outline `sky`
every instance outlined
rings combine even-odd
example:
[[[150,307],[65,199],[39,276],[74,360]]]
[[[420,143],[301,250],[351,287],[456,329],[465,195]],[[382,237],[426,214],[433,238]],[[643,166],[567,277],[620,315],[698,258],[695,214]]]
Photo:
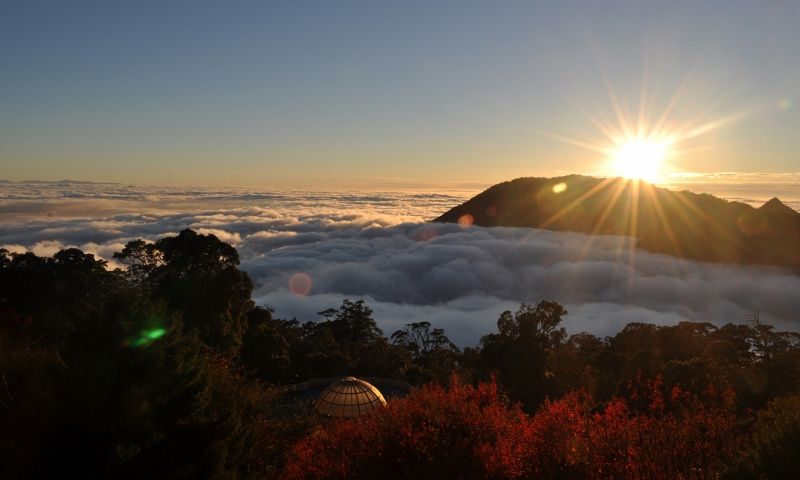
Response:
[[[244,185],[301,188],[360,188],[416,185],[440,188],[487,184],[522,176],[576,173],[607,174],[608,157],[595,147],[614,143],[607,130],[619,131],[625,121],[648,132],[663,116],[662,132],[680,134],[668,166],[673,173],[754,172],[772,174],[800,172],[800,4],[796,1],[610,1],[504,2],[194,1],[50,1],[0,1],[0,179],[15,181],[67,179],[157,185]]]

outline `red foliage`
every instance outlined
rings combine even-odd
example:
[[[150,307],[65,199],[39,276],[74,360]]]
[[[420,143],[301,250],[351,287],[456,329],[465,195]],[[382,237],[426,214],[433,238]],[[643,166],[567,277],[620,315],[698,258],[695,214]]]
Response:
[[[592,411],[592,401],[584,391],[572,392],[559,400],[545,403],[537,414],[530,417],[501,398],[494,383],[482,384],[475,388],[454,383],[447,389],[436,386],[424,387],[405,399],[391,401],[387,410],[355,420],[332,421],[294,446],[284,474],[289,479],[385,478],[616,478],[620,479],[715,478],[742,447],[743,438],[729,392],[722,396],[712,389],[699,396],[675,387],[668,390],[657,380],[632,384],[629,399],[616,398],[597,411]]]
[[[448,389],[432,385],[421,389],[405,399],[390,401],[387,409],[376,414],[354,420],[333,421],[296,445],[286,469],[286,478],[471,478],[480,478],[486,475],[487,469],[484,460],[502,438],[515,435],[512,430],[524,422],[525,418],[519,409],[508,406],[499,398],[495,383],[483,384],[476,388],[455,383]]]

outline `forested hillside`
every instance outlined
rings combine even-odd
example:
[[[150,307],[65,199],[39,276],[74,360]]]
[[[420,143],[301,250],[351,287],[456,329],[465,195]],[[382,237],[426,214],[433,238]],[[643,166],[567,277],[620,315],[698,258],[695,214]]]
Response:
[[[560,323],[569,312],[553,300],[538,301],[487,319],[487,332],[478,345],[459,348],[450,341],[446,332],[427,322],[411,323],[397,332],[381,332],[366,302],[346,299],[312,319],[276,319],[268,306],[253,305],[251,280],[239,267],[237,250],[213,236],[187,230],[155,242],[131,241],[114,257],[127,268],[108,271],[106,263],[76,249],[61,250],[52,257],[0,252],[0,477],[165,478],[365,478],[370,476],[446,478],[755,478],[785,478],[800,467],[800,333],[776,331],[755,314],[750,324],[715,325],[685,322],[666,327],[635,322],[608,339],[582,333],[568,335]],[[324,419],[307,407],[285,408],[285,387],[313,378],[345,375],[376,376],[408,381],[416,387],[408,397],[390,401],[387,409],[358,422]]]
[[[785,205],[776,197],[758,208],[742,203],[687,191],[675,191],[638,180],[634,181],[622,178],[599,178],[577,175],[553,178],[520,178],[495,185],[469,200],[443,214],[433,221],[485,226],[527,227],[592,234],[624,235],[635,238],[637,247],[651,252],[667,254],[682,258],[715,262],[764,264],[800,269],[800,213]]]

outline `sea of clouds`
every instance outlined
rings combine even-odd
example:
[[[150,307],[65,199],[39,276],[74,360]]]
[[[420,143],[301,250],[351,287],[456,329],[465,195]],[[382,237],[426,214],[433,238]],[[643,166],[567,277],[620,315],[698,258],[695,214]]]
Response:
[[[557,300],[569,309],[564,324],[570,332],[586,331],[602,336],[612,334],[631,321],[670,325],[683,320],[706,321],[717,324],[745,322],[754,311],[760,311],[762,320],[784,329],[800,328],[800,276],[777,268],[735,266],[690,261],[639,251],[632,252],[629,238],[585,235],[532,229],[468,227],[426,222],[477,192],[452,192],[441,194],[409,193],[273,192],[256,189],[187,189],[67,182],[0,182],[0,247],[13,251],[50,255],[67,246],[74,246],[108,260],[110,268],[116,266],[111,256],[128,241],[139,238],[154,240],[189,227],[203,233],[212,233],[235,246],[255,286],[254,301],[274,308],[277,317],[318,320],[317,312],[339,305],[344,298],[366,300],[387,335],[405,324],[425,320],[442,329],[459,345],[474,345],[481,336],[494,330],[500,312],[543,299]],[[756,204],[764,198],[750,198]]]

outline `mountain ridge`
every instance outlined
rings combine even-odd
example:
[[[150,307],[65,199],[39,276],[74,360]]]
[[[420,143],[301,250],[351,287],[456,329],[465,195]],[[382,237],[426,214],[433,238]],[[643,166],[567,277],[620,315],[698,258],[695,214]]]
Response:
[[[781,211],[789,213],[798,213],[793,209],[785,204],[777,197],[772,197],[769,201],[765,202],[762,206],[758,207],[758,210],[765,211]]]
[[[624,235],[636,238],[637,248],[694,260],[729,263],[774,265],[800,270],[800,213],[787,206],[776,197],[757,208],[741,202],[725,200],[706,193],[697,193],[686,190],[676,191],[644,182],[617,178],[599,178],[573,174],[560,177],[523,177],[497,184],[437,217],[433,222],[458,223],[465,225],[522,227],[599,234]]]

